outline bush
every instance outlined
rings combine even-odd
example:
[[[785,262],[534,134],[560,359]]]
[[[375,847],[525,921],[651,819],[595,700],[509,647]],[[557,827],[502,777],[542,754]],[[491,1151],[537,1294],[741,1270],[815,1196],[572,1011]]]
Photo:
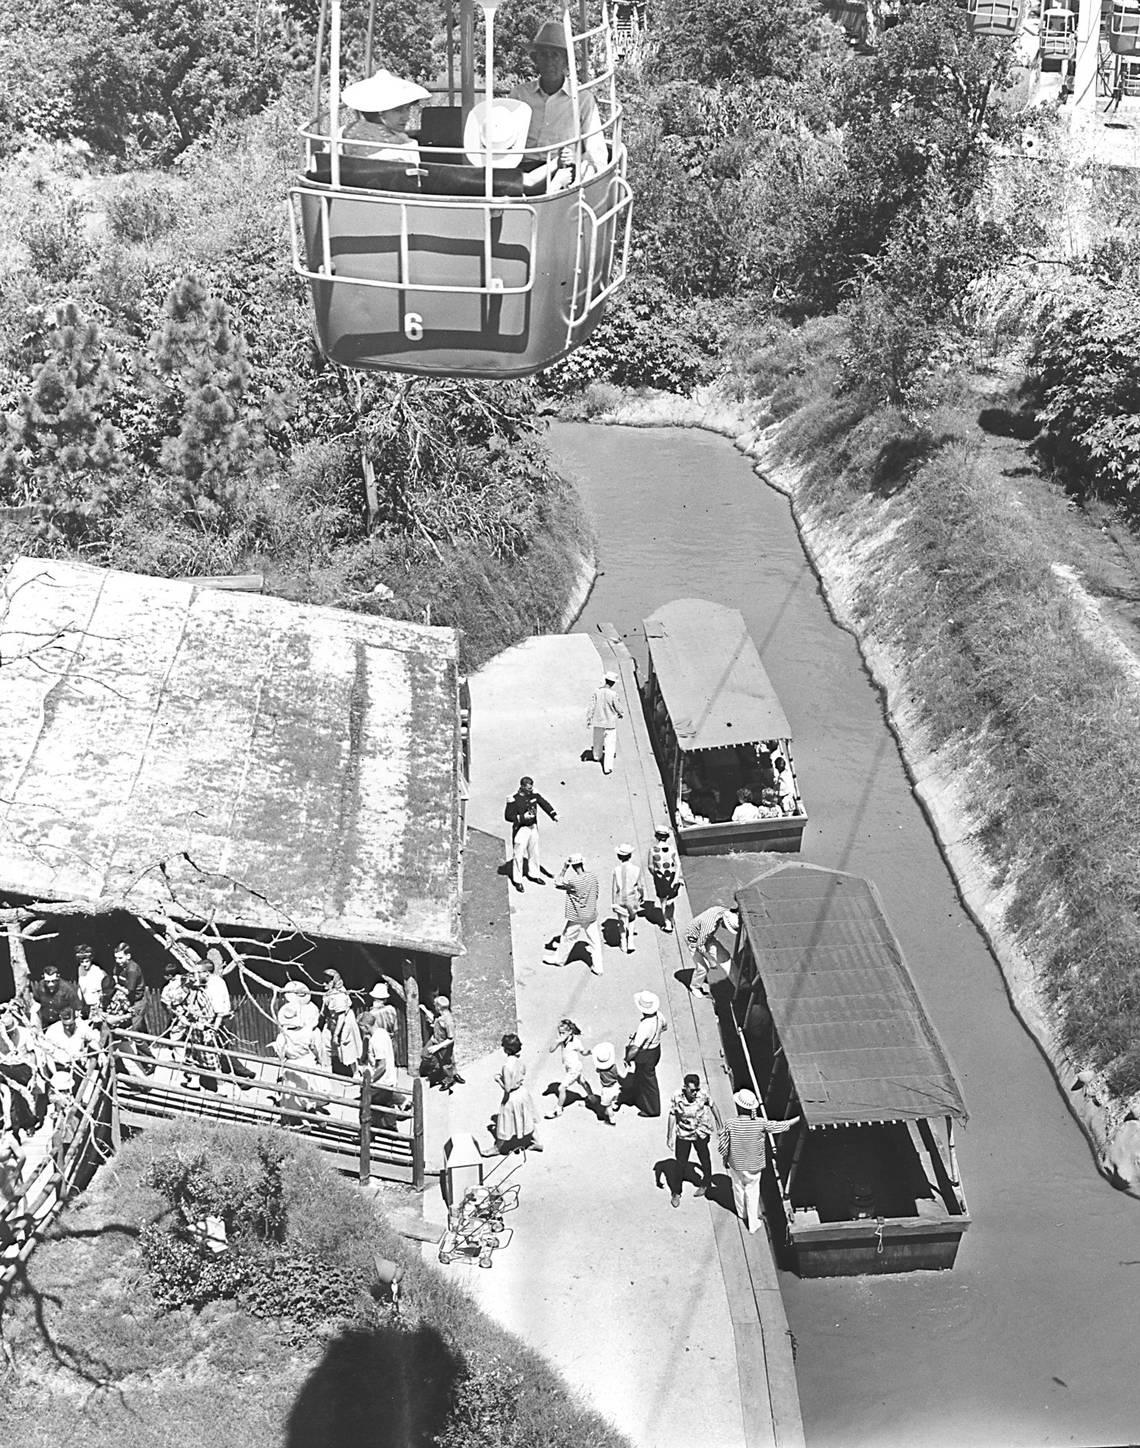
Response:
[[[548,395],[571,396],[598,382],[625,388],[649,387],[684,394],[710,375],[720,346],[719,330],[710,312],[679,301],[663,285],[645,278],[634,278],[617,294],[590,341],[541,376],[540,386]]]
[[[71,283],[84,273],[93,256],[93,248],[86,236],[84,223],[87,209],[77,198],[52,193],[44,188],[20,227],[19,236],[27,250],[32,267],[46,282],[61,284]]]
[[[178,218],[178,206],[172,191],[166,186],[154,181],[142,182],[136,181],[115,191],[107,200],[106,207],[108,222],[112,233],[118,240],[139,243],[151,243],[170,232]]]

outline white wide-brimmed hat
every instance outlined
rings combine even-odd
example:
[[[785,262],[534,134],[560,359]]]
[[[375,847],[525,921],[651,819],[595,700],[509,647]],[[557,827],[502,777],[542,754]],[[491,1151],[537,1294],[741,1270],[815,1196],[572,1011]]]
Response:
[[[634,1003],[643,1015],[657,1014],[659,1007],[659,998],[654,993],[647,991],[637,993],[634,997]]]
[[[604,674],[604,682],[611,684],[616,683],[618,679],[618,674],[613,669],[609,669]]]
[[[305,1018],[300,1006],[293,1002],[285,1002],[278,1013],[278,1025],[284,1029],[296,1029],[305,1026]]]
[[[579,852],[573,852],[567,858],[567,863],[571,865],[584,866],[584,856]]]
[[[383,982],[378,982],[372,988],[370,992],[370,998],[374,1000],[387,1000],[389,997],[389,987]]]
[[[614,1046],[608,1042],[601,1042],[594,1047],[591,1053],[594,1063],[599,1068],[609,1068],[615,1064],[616,1055]]]
[[[759,1106],[759,1099],[753,1091],[747,1088],[743,1088],[734,1093],[733,1099],[736,1105],[744,1110],[756,1111]]]
[[[463,146],[469,163],[478,166],[485,165],[485,154],[489,144],[493,167],[512,168],[520,165],[524,154],[531,117],[531,107],[523,101],[514,99],[493,99],[489,109],[486,101],[477,103],[468,116],[464,126]]]
[[[616,856],[620,859],[627,859],[631,857],[633,852],[631,846],[625,842],[617,846],[615,852]]]
[[[311,998],[311,991],[303,982],[296,980],[290,980],[283,988],[284,995],[296,997],[303,1000],[307,1000]]]
[[[428,99],[430,94],[424,87],[400,77],[385,69],[381,69],[369,78],[353,83],[343,89],[342,98],[344,105],[365,113],[381,113]]]

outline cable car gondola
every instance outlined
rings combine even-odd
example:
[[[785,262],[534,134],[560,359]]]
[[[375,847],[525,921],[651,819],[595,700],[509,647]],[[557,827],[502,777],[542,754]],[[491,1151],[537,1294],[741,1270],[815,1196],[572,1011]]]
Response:
[[[1077,12],[1067,4],[1048,7],[1043,13],[1040,32],[1040,53],[1042,62],[1064,62],[1072,59],[1076,53]]]
[[[316,120],[301,128],[306,150],[305,172],[289,190],[295,271],[309,283],[318,346],[331,361],[352,368],[459,377],[523,378],[550,366],[589,338],[627,269],[632,205],[615,83],[615,52],[606,0],[597,23],[574,32],[569,13],[541,28],[567,55],[566,89],[579,134],[521,150],[503,131],[516,123],[518,103],[493,99],[495,0],[478,0],[484,16],[483,101],[476,105],[476,0],[458,0],[458,26],[449,0],[447,23],[447,77],[423,107],[421,136],[404,161],[385,148],[380,158],[345,133],[341,112],[341,0],[330,0],[330,114],[321,116],[323,8],[314,89]],[[370,15],[363,74],[372,71]]]
[[[1023,16],[1023,0],[975,0],[969,7],[972,34],[976,36],[1003,38],[1015,35],[1021,27]]]
[[[1114,54],[1130,57],[1140,57],[1140,0],[1113,0],[1109,17],[1108,34],[1109,47]]]

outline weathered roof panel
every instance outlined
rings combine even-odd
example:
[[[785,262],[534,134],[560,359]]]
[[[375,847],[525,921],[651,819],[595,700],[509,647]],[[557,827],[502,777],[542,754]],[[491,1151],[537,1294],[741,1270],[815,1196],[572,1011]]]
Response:
[[[645,620],[644,628],[653,668],[681,750],[688,751],[723,747],[769,739],[790,739],[791,730],[740,612],[705,600],[681,599],[662,606]]]
[[[0,735],[0,890],[34,897],[100,901],[270,929],[282,928],[451,954],[459,951],[460,838],[457,638],[451,631],[61,562],[19,559],[7,575],[0,598],[0,650],[4,707]]]
[[[959,1086],[931,1023],[924,1010],[873,885],[862,878],[794,862],[778,866],[736,892],[742,919],[807,1123],[813,1126],[859,1121],[902,1120],[947,1115],[965,1120],[966,1113]]]

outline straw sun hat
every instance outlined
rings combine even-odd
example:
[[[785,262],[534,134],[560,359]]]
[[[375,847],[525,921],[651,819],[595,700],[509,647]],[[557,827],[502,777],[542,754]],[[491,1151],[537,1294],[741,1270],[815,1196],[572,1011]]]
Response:
[[[634,997],[634,1002],[641,1014],[646,1015],[657,1014],[659,1007],[659,998],[653,992],[645,991],[637,993]]]
[[[368,78],[351,84],[342,91],[342,100],[345,105],[367,114],[381,113],[428,99],[430,94],[424,87],[399,77],[384,68]]]
[[[489,109],[486,101],[475,104],[464,125],[463,143],[467,161],[472,165],[481,166],[485,163],[486,148],[490,150],[492,167],[514,168],[520,165],[524,154],[531,115],[531,107],[520,99],[493,99]]]

